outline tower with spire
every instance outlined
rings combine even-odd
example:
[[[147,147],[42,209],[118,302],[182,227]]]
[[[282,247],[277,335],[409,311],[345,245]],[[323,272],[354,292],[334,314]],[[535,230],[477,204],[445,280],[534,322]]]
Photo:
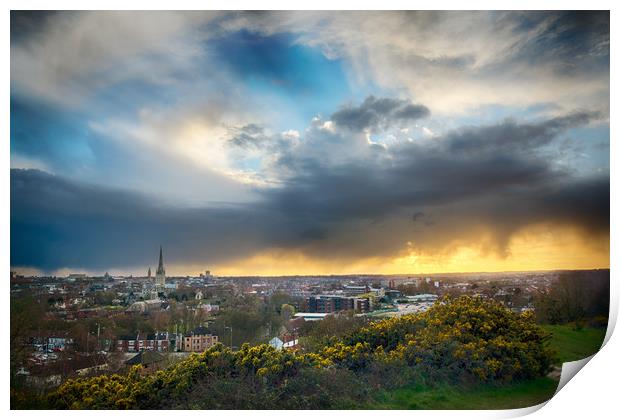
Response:
[[[157,288],[163,291],[165,286],[165,271],[163,261],[163,253],[161,245],[160,247],[159,262],[158,267],[156,271],[155,283]]]

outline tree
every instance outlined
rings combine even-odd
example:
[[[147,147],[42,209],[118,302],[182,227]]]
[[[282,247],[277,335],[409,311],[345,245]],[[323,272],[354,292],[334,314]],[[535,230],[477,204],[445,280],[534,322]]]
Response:
[[[112,301],[116,298],[116,292],[112,291],[108,291],[104,292],[97,292],[94,296],[94,304],[99,305],[112,305]]]
[[[283,304],[280,309],[280,313],[284,321],[287,321],[291,319],[295,313],[295,307],[289,304]]]
[[[268,299],[267,304],[263,307],[268,311],[280,313],[283,304],[290,304],[293,300],[291,296],[285,293],[281,292],[274,292]]]
[[[535,299],[537,317],[540,322],[551,323],[561,323],[581,321],[588,317],[607,317],[609,312],[609,270],[596,270],[592,271],[574,271],[561,273],[553,283],[548,291],[541,291]]]
[[[169,313],[162,311],[155,311],[152,316],[152,323],[155,330],[159,331],[163,331],[167,330],[170,324],[170,317]]]
[[[30,335],[34,333],[40,327],[45,311],[43,306],[35,301],[31,295],[27,295],[21,298],[12,298],[10,302],[10,354],[11,382],[14,383],[14,375],[20,367],[24,365],[28,356],[30,349],[28,342]]]

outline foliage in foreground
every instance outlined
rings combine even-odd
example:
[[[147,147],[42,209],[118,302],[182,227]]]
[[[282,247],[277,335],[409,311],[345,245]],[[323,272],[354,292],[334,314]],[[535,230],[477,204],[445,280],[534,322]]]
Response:
[[[408,383],[427,384],[446,382],[466,384],[497,383],[540,377],[547,372],[552,358],[544,343],[548,337],[535,323],[531,313],[515,314],[493,301],[463,296],[457,299],[445,299],[437,303],[428,312],[378,321],[358,330],[314,353],[299,353],[277,350],[267,345],[250,346],[246,344],[236,353],[220,344],[200,354],[194,354],[167,369],[151,374],[142,374],[140,367],[135,367],[126,375],[107,375],[69,380],[44,398],[43,405],[52,408],[119,408],[238,408],[348,408],[366,400],[372,390],[401,386]]]

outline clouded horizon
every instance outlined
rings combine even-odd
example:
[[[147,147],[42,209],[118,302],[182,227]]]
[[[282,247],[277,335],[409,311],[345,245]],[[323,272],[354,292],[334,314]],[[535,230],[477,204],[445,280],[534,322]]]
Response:
[[[51,273],[76,270],[141,274],[154,265],[161,244],[169,274],[192,274],[209,269],[216,274],[407,273],[463,271],[496,271],[609,267],[609,12],[11,12],[11,267],[17,271]]]

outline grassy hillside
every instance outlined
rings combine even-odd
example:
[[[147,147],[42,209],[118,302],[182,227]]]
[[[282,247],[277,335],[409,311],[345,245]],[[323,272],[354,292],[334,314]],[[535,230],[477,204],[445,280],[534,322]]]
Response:
[[[500,409],[521,408],[536,405],[550,399],[557,387],[557,381],[547,378],[540,378],[532,380],[503,386],[482,386],[466,389],[461,387],[446,385],[431,389],[419,386],[402,388],[392,391],[386,391],[379,393],[376,397],[376,402],[367,407],[373,409]]]
[[[545,331],[552,334],[549,346],[556,351],[560,362],[565,362],[579,360],[594,354],[599,350],[603,342],[606,333],[606,329],[592,328],[584,328],[580,330],[576,330],[570,325],[543,325]]]

